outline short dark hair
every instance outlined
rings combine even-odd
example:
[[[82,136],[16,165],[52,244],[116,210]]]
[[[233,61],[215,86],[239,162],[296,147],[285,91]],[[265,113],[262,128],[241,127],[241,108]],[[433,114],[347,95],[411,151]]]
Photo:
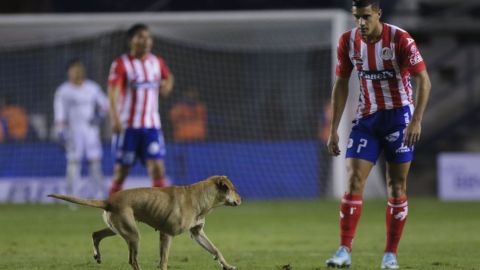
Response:
[[[352,7],[362,8],[365,7],[372,5],[372,7],[380,9],[380,0],[352,0]]]
[[[148,31],[149,30],[148,26],[142,23],[137,23],[133,25],[127,30],[127,40],[130,41],[138,32],[146,30]]]
[[[66,65],[66,69],[67,71],[73,66],[79,64],[83,64],[83,63],[79,57],[75,57],[73,58],[72,58],[68,61]]]

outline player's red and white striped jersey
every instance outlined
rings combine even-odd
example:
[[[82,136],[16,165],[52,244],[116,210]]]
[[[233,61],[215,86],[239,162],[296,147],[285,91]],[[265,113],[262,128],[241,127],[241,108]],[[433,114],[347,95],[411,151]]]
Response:
[[[122,126],[130,128],[161,128],[160,117],[158,107],[159,90],[162,79],[166,79],[170,74],[169,68],[161,57],[150,54],[143,59],[139,59],[127,54],[123,54],[112,63],[108,80],[109,86],[119,86],[120,92],[117,108]]]
[[[378,41],[372,43],[368,43],[362,39],[359,29],[355,28],[350,31],[344,33],[340,38],[337,50],[337,57],[336,76],[344,78],[349,78],[354,66],[357,70],[360,83],[360,90],[359,105],[357,111],[358,117],[363,117],[380,110],[397,108],[409,105],[413,106],[412,87],[410,81],[410,74],[415,75],[426,69],[423,59],[412,37],[405,31],[393,25],[384,23],[382,34]]]

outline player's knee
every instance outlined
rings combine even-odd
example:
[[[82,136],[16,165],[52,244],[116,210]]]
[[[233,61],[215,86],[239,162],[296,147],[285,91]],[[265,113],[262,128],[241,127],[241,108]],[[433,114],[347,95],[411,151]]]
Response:
[[[406,194],[406,179],[388,179],[387,183],[389,192],[390,193],[389,195],[394,198],[400,198],[405,196]]]
[[[115,181],[119,182],[123,182],[127,176],[128,174],[128,167],[120,166],[116,167],[115,167],[114,171],[114,175],[113,177]]]
[[[360,174],[356,173],[352,172],[354,173],[350,173],[349,177],[348,186],[348,193],[352,193],[361,194],[363,191],[364,184],[365,180]]]
[[[163,176],[164,172],[163,164],[159,161],[153,161],[149,164],[148,169],[149,173],[151,177],[155,179]]]

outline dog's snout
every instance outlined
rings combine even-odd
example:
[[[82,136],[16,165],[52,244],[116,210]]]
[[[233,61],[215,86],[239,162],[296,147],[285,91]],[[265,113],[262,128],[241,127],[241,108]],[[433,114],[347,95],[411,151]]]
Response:
[[[241,205],[240,204],[242,203],[242,199],[241,198],[238,194],[237,197],[235,201],[234,200],[235,206]]]

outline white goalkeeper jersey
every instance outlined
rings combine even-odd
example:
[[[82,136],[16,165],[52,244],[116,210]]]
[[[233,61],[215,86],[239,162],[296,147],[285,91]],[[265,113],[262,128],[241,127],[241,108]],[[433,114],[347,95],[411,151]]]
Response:
[[[70,128],[90,126],[92,120],[94,120],[97,107],[101,111],[106,112],[108,109],[108,100],[106,96],[102,91],[99,85],[93,81],[87,79],[80,85],[76,85],[68,81],[63,83],[57,88],[54,99],[54,121],[58,124],[60,123],[66,125]]]

